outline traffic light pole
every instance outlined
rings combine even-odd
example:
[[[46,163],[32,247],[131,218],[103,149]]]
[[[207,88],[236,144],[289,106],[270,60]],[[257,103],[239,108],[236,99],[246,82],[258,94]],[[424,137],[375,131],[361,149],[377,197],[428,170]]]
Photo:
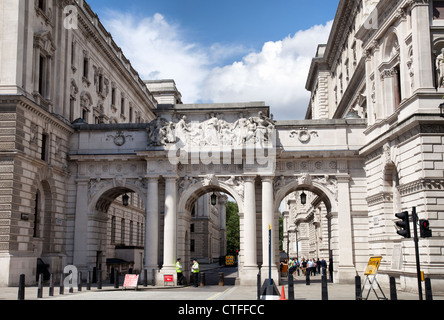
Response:
[[[416,212],[416,207],[412,207],[412,212],[414,231],[414,236],[415,248],[416,260],[417,274],[418,282],[419,300],[423,300],[422,288],[421,279],[420,263],[419,248],[419,241],[418,237],[417,226],[418,218]]]

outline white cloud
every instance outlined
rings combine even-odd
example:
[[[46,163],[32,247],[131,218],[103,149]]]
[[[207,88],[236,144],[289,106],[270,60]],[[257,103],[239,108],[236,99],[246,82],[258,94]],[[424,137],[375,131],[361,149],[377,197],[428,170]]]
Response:
[[[305,86],[311,60],[315,53],[317,45],[327,41],[332,22],[301,31],[280,41],[265,43],[260,52],[247,53],[247,49],[239,45],[228,46],[217,43],[208,48],[192,43],[187,43],[180,27],[167,22],[161,13],[138,21],[128,14],[112,12],[104,19],[104,23],[126,56],[144,80],[161,79],[174,79],[183,97],[184,103],[194,103],[199,101],[222,102],[265,101],[275,115],[275,119],[299,119],[304,118],[309,96]],[[242,55],[242,59],[229,65],[223,66],[226,59]]]
[[[293,36],[289,36],[280,41],[265,43],[260,53],[250,53],[241,60],[230,65],[213,69],[206,80],[202,92],[203,97],[214,102],[257,101],[265,101],[271,108],[271,112],[274,113],[276,119],[303,119],[308,105],[309,93],[304,89],[311,61],[316,51],[317,44],[326,43],[333,22],[329,22],[325,25],[319,25],[303,31],[299,31]]]

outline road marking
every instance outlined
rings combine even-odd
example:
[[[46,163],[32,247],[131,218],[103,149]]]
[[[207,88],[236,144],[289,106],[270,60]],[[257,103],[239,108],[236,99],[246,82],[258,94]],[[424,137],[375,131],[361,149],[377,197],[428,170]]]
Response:
[[[235,289],[237,287],[233,287],[229,288],[222,292],[218,293],[207,299],[208,300],[216,300],[220,297],[224,295],[230,291]]]

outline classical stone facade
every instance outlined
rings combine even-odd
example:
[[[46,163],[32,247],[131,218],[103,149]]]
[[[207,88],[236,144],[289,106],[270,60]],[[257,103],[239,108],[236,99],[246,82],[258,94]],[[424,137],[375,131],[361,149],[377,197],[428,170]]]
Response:
[[[332,262],[335,282],[353,282],[356,273],[362,274],[370,255],[383,255],[382,275],[395,275],[403,288],[412,289],[415,284],[413,242],[397,235],[394,225],[396,212],[416,206],[419,216],[431,220],[434,237],[420,242],[423,271],[433,280],[435,290],[442,290],[442,237],[443,123],[437,111],[443,93],[438,55],[443,46],[438,1],[361,1],[341,0],[328,44],[320,46],[312,64],[306,87],[312,94],[306,120],[273,121],[268,105],[262,102],[219,104],[184,104],[173,80],[142,81],[85,1],[45,1],[5,0],[0,15],[9,27],[1,30],[0,55],[0,285],[16,285],[20,274],[25,274],[30,283],[35,281],[37,258],[50,264],[50,271],[58,274],[68,264],[84,272],[105,263],[107,258],[132,256],[135,268],[155,269],[159,281],[164,274],[175,274],[174,261],[181,256],[187,275],[190,271],[187,262],[194,256],[210,261],[225,252],[224,194],[229,194],[237,202],[240,219],[239,280],[241,284],[255,284],[259,267],[267,269],[270,259],[274,279],[279,279],[279,209],[284,198],[289,202],[289,212],[284,214],[287,238],[300,240],[300,246],[289,246],[311,257],[323,256]],[[125,193],[138,201],[126,207],[119,201]],[[303,208],[297,200],[301,191],[309,194],[309,200]],[[268,252],[268,229],[272,227],[272,253]],[[208,194],[218,194],[216,205],[208,204]]]
[[[367,255],[383,255],[380,273],[387,277],[383,278],[388,284],[388,276],[394,276],[401,288],[416,290],[416,269],[414,243],[412,239],[403,239],[397,235],[395,227],[395,212],[411,211],[415,206],[420,219],[429,219],[434,237],[420,240],[421,268],[432,280],[434,289],[442,290],[444,261],[442,241],[443,201],[444,194],[441,188],[443,176],[443,120],[439,116],[439,106],[442,101],[442,49],[444,45],[442,1],[422,0],[388,1],[340,1],[328,44],[320,46],[312,64],[306,87],[313,94],[307,113],[308,119],[342,118],[351,119],[357,118],[366,119],[367,123],[359,155],[363,160],[365,174],[366,196],[360,200],[363,209],[354,219],[361,215],[363,224],[354,225],[354,230],[362,241],[354,246],[364,248]]]

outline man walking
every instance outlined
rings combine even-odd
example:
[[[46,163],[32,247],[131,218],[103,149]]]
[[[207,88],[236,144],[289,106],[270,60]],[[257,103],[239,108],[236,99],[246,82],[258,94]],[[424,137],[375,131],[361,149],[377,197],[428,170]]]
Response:
[[[179,285],[183,285],[183,280],[184,278],[183,273],[183,269],[181,263],[181,258],[178,258],[176,264],[177,280],[177,284]]]
[[[193,277],[194,287],[198,287],[199,286],[198,281],[199,269],[199,265],[196,259],[193,259],[193,265],[191,269],[192,275]]]

